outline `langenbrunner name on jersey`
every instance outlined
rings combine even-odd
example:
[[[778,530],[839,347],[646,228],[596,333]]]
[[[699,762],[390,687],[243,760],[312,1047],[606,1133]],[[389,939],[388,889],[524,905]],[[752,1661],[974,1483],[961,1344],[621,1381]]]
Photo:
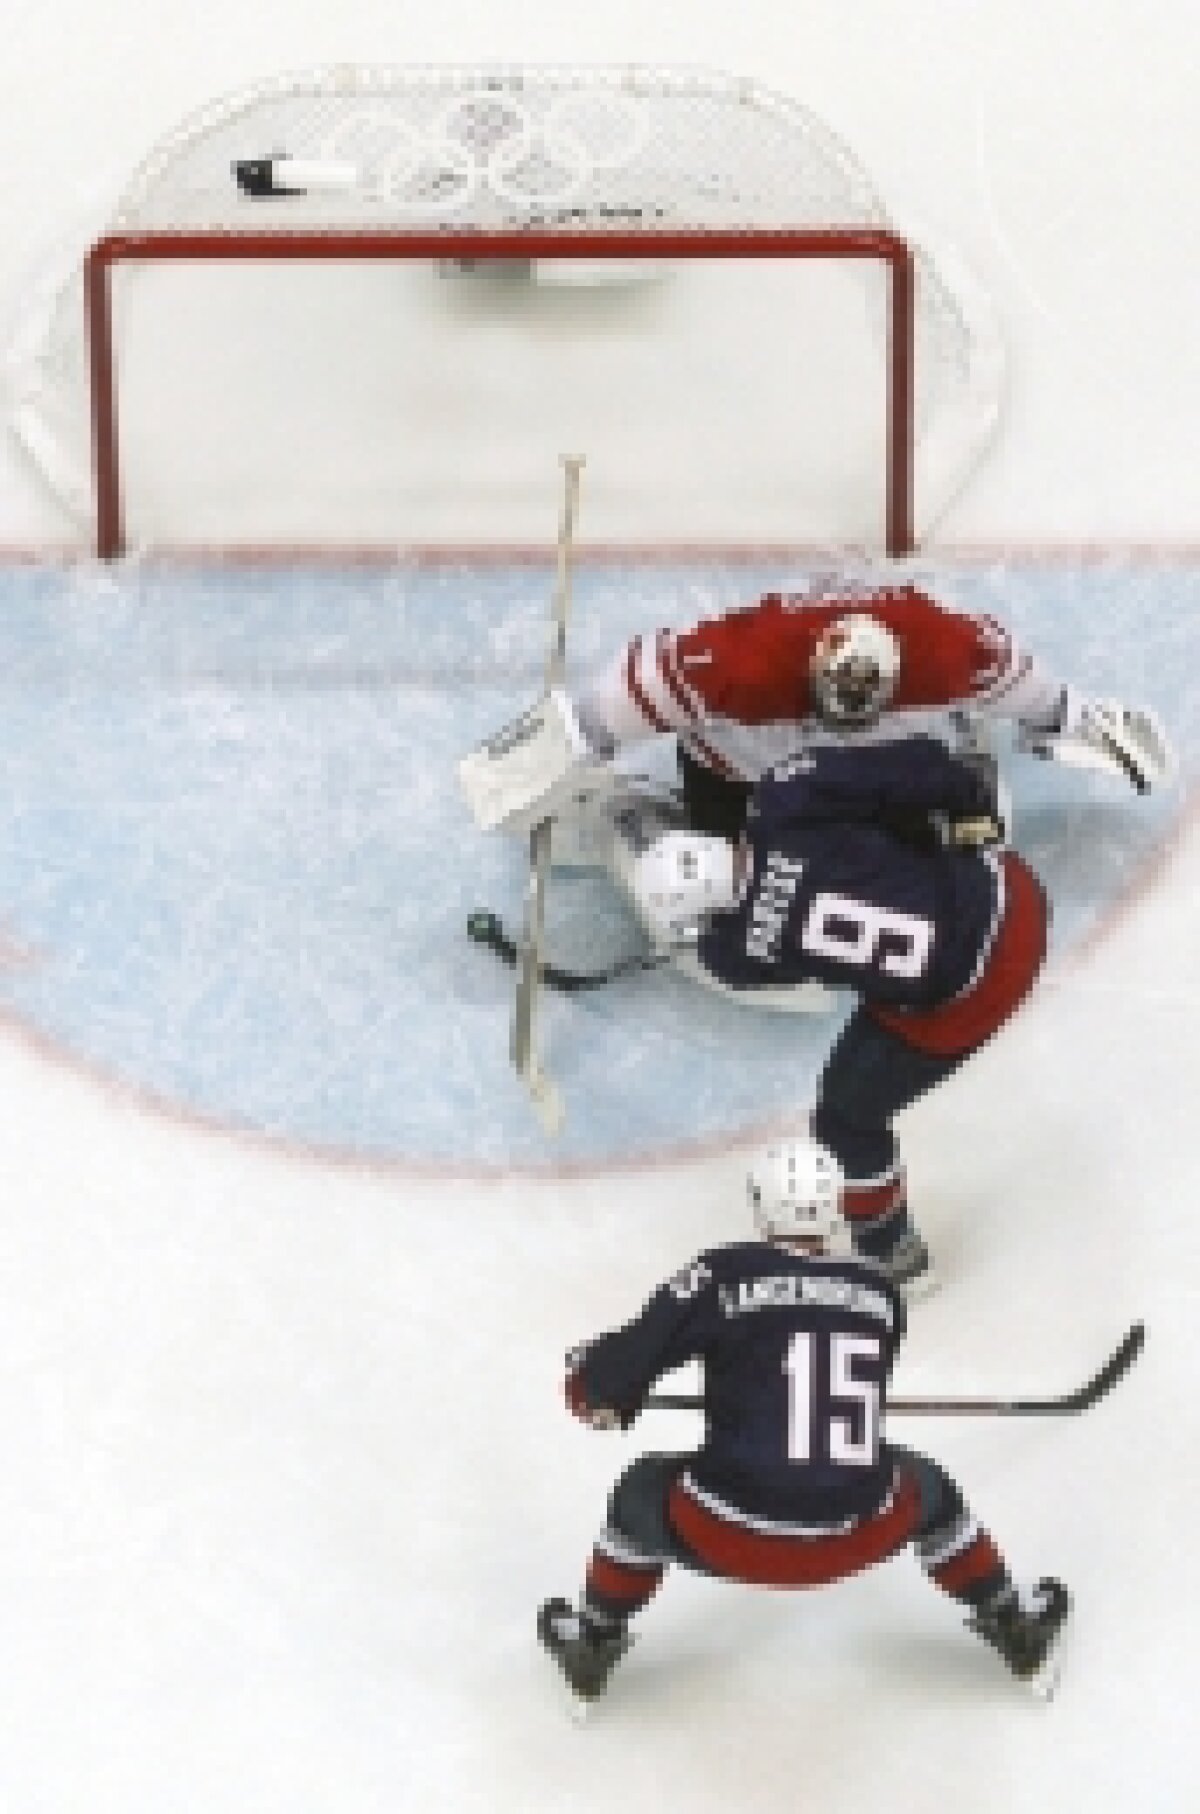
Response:
[[[759,1310],[803,1304],[858,1312],[884,1321],[890,1330],[893,1323],[893,1307],[888,1297],[872,1287],[843,1279],[785,1274],[768,1276],[742,1282],[734,1288],[718,1287],[718,1293],[723,1313],[731,1317]]]

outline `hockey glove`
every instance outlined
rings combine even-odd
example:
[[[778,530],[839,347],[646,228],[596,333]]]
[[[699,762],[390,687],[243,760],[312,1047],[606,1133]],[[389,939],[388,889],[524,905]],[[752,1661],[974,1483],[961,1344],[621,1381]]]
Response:
[[[1150,710],[1126,707],[1116,700],[1089,701],[1067,687],[1058,724],[1053,728],[1023,727],[1018,738],[1019,749],[1070,766],[1090,769],[1124,778],[1138,793],[1146,793],[1170,779],[1176,766],[1171,746],[1156,715]]]
[[[588,1403],[585,1386],[581,1373],[575,1372],[567,1375],[564,1387],[564,1393],[567,1405],[573,1415],[593,1428],[602,1430],[625,1429],[631,1425],[637,1413],[625,1413],[609,1406],[593,1406]]]

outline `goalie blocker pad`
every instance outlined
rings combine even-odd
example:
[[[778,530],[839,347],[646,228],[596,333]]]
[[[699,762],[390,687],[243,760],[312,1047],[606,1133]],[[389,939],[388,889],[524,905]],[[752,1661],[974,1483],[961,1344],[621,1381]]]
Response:
[[[544,820],[559,817],[577,798],[602,785],[606,766],[594,761],[568,694],[552,688],[541,701],[495,733],[459,763],[459,781],[477,826],[483,830],[529,831]]]

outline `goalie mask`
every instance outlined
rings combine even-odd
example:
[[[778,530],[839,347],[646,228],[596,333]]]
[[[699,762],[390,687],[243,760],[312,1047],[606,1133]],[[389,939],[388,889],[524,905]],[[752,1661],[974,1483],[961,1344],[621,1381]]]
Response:
[[[870,616],[857,614],[840,618],[828,626],[818,640],[810,665],[810,680],[819,717],[832,726],[854,728],[872,725],[891,701],[899,678],[901,660],[899,642],[885,626]]]
[[[637,906],[654,941],[669,944],[693,938],[707,915],[733,907],[736,897],[734,846],[724,839],[674,830],[661,836],[638,858],[633,870],[632,889]]]
[[[834,1156],[812,1139],[795,1139],[767,1145],[752,1161],[747,1178],[747,1193],[757,1232],[765,1240],[812,1240],[828,1248],[844,1226],[841,1212],[842,1172]]]

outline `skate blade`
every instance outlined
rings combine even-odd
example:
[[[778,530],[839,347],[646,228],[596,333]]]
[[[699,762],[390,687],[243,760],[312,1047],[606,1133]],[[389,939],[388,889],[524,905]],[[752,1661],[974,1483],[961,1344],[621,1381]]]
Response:
[[[560,1673],[558,1690],[561,1702],[571,1723],[577,1727],[583,1727],[588,1723],[596,1701],[581,1696],[575,1691],[566,1677]]]
[[[907,1303],[925,1302],[940,1291],[942,1281],[935,1268],[930,1266],[919,1278],[900,1287],[902,1295]]]
[[[1069,1613],[1037,1671],[1027,1680],[1027,1684],[1034,1697],[1043,1703],[1048,1703],[1054,1699],[1060,1683],[1064,1651],[1070,1619]]]

